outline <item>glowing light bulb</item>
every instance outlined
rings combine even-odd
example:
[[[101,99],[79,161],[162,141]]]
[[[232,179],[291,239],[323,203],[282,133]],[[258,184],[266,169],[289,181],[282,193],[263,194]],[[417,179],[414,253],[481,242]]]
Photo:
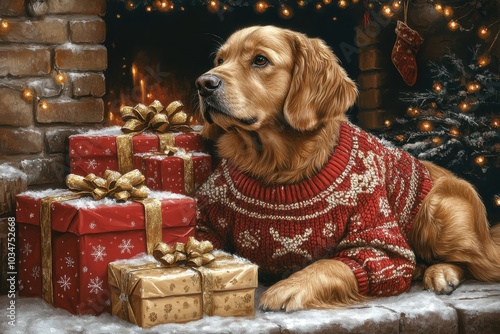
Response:
[[[34,94],[32,90],[28,88],[25,88],[22,93],[22,96],[25,101],[29,101],[28,102],[33,100]]]
[[[210,12],[216,12],[218,10],[219,6],[219,1],[215,0],[210,0],[208,3],[208,8]]]
[[[488,54],[486,53],[482,55],[477,59],[477,64],[481,67],[483,67],[488,66],[491,61],[491,56]]]
[[[382,8],[382,12],[384,16],[388,17],[392,16],[393,13],[392,12],[391,7],[390,7],[386,5],[385,4]]]
[[[327,5],[331,4],[331,1],[333,0],[323,0],[323,3]]]
[[[399,1],[394,1],[391,6],[393,10],[394,9],[396,11],[398,11],[399,10],[401,6],[401,2]]]
[[[392,123],[391,121],[387,119],[387,120],[384,121],[384,123],[385,127],[389,127],[393,124]]]
[[[359,0],[351,0],[352,3],[355,4],[359,3]]]
[[[441,83],[437,82],[436,81],[433,85],[433,91],[437,93],[441,93],[443,89],[443,85]]]
[[[422,131],[428,132],[433,130],[433,124],[429,121],[424,121],[420,123],[419,128]]]
[[[317,3],[315,6],[316,10],[320,11],[322,8],[323,7],[321,3]]]
[[[449,132],[451,136],[456,137],[458,137],[460,135],[460,131],[456,128],[451,128]]]
[[[289,7],[285,5],[283,5],[280,7],[279,14],[280,16],[285,19],[291,18],[293,15],[292,9]]]
[[[470,105],[468,101],[462,101],[459,105],[459,107],[462,112],[466,112],[470,110]]]
[[[482,26],[478,29],[477,33],[480,38],[485,39],[489,36],[489,30],[486,26]]]
[[[486,162],[486,158],[484,157],[485,156],[480,155],[476,156],[474,160],[475,164],[479,166],[483,166]]]
[[[448,18],[452,16],[454,12],[452,8],[448,6],[446,6],[443,8],[443,12],[444,16]]]
[[[0,27],[3,32],[7,32],[9,29],[10,28],[9,21],[5,19],[0,19]]]
[[[405,140],[405,136],[401,134],[399,136],[398,134],[395,138],[400,142],[404,141]]]
[[[500,119],[496,118],[494,118],[491,122],[491,126],[494,128],[500,128]]]
[[[433,137],[432,140],[432,144],[435,146],[440,146],[442,143],[442,139],[439,137]]]
[[[297,3],[299,7],[304,7],[305,5],[305,1],[303,0],[299,0]]]
[[[39,107],[44,110],[48,110],[49,108],[49,107],[48,103],[44,100],[39,103]]]
[[[448,22],[448,26],[449,30],[454,31],[458,30],[460,28],[460,24],[456,21],[455,20],[451,20]]]
[[[129,10],[133,10],[135,9],[135,5],[133,1],[128,1],[127,0],[126,7]]]
[[[442,5],[438,3],[438,4],[435,5],[435,10],[441,13],[443,11],[443,7]]]
[[[267,10],[268,6],[268,3],[264,1],[260,1],[255,4],[255,11],[258,13],[262,13]]]
[[[430,107],[434,109],[437,108],[437,103],[435,102],[431,102],[430,105]]]
[[[55,78],[57,83],[62,84],[64,84],[66,80],[66,75],[63,73],[58,73]]]
[[[409,107],[407,110],[407,114],[412,117],[416,117],[420,114],[420,110],[417,108]]]
[[[343,9],[347,7],[348,6],[348,2],[345,0],[339,0],[338,3],[338,7]]]
[[[496,206],[500,206],[500,197],[499,195],[495,196],[494,201],[494,202]]]

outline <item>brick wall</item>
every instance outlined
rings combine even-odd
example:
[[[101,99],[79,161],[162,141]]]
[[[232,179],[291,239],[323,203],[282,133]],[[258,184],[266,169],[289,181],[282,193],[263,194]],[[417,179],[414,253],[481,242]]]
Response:
[[[0,191],[10,192],[0,196],[0,216],[12,214],[13,206],[13,195],[27,188],[61,186],[66,170],[64,151],[68,136],[82,130],[100,125],[104,119],[104,103],[102,98],[105,93],[105,80],[103,72],[107,66],[107,50],[102,44],[105,38],[106,26],[102,18],[106,8],[106,0],[0,0]],[[33,2],[43,5],[34,10],[29,6]],[[22,92],[31,92],[34,97],[31,101]],[[57,74],[63,74],[63,82],[58,81]]]

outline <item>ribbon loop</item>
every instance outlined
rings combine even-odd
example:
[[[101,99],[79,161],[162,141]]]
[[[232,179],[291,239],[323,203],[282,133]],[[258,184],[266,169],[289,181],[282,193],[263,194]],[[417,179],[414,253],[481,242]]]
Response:
[[[187,244],[177,242],[173,247],[160,241],[155,247],[153,254],[156,260],[167,266],[179,266],[183,265],[199,267],[207,264],[213,261],[216,258],[211,253],[213,249],[213,245],[208,241],[197,241],[194,237],[190,237]]]
[[[183,110],[184,106],[180,101],[172,102],[165,108],[157,99],[148,106],[140,103],[133,107],[128,106],[122,107],[120,111],[122,119],[125,123],[121,130],[125,133],[142,132],[148,129],[150,129],[155,132],[162,133],[169,131],[186,131],[191,129],[188,124],[188,114]]]
[[[66,179],[66,184],[70,190],[77,192],[82,195],[91,195],[95,200],[99,200],[105,197],[115,198],[118,201],[126,201],[129,199],[143,199],[148,197],[149,190],[144,184],[145,178],[139,170],[135,169],[123,175],[116,171],[106,170],[103,178],[98,177],[91,173],[85,177],[73,174],[69,174]]]

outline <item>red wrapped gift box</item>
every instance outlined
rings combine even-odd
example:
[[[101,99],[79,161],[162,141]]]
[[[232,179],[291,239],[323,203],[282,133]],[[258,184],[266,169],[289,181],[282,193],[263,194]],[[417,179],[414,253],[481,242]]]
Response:
[[[208,178],[212,171],[212,167],[211,157],[209,154],[197,152],[184,152],[180,151],[172,155],[141,153],[134,155],[134,167],[140,170],[146,178],[145,185],[149,188],[155,190],[162,190],[190,196],[194,195],[194,191]]]
[[[130,170],[120,170],[119,165],[119,158],[117,146],[117,137],[123,134],[119,126],[115,126],[99,130],[93,130],[82,134],[70,136],[69,141],[70,172],[78,175],[85,176],[91,173],[102,177],[106,169],[117,170],[123,173]],[[184,149],[186,151],[197,151],[201,152],[205,150],[204,142],[200,134],[196,132],[181,132],[161,134],[145,133],[139,134],[132,137],[132,145],[131,150],[125,149],[122,155],[136,153],[156,152],[165,150],[164,146],[173,146]],[[129,167],[133,167],[133,161]],[[161,136],[165,140],[160,140]]]
[[[111,199],[96,201],[89,197],[54,203],[51,206],[52,244],[52,274],[53,306],[65,309],[74,314],[92,314],[97,315],[105,311],[110,312],[110,301],[111,293],[108,287],[107,267],[108,263],[120,259],[127,259],[146,250],[145,214],[143,204],[135,202],[118,203]],[[27,191],[17,196],[17,208],[19,263],[18,271],[19,295],[29,297],[42,295],[42,275],[44,271],[41,256],[40,210],[42,198],[69,192],[62,190]],[[195,214],[195,202],[192,198],[172,193],[152,191],[149,197],[161,200],[162,230],[162,241],[167,243],[186,242],[190,236],[194,236]]]

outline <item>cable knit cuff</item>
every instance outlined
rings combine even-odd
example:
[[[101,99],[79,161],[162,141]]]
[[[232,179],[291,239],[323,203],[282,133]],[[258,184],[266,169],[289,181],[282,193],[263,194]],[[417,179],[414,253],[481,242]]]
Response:
[[[347,258],[334,258],[334,259],[342,262],[349,266],[353,272],[357,280],[358,284],[358,292],[363,295],[367,295],[369,291],[369,285],[368,276],[365,270],[355,261],[351,259]]]

